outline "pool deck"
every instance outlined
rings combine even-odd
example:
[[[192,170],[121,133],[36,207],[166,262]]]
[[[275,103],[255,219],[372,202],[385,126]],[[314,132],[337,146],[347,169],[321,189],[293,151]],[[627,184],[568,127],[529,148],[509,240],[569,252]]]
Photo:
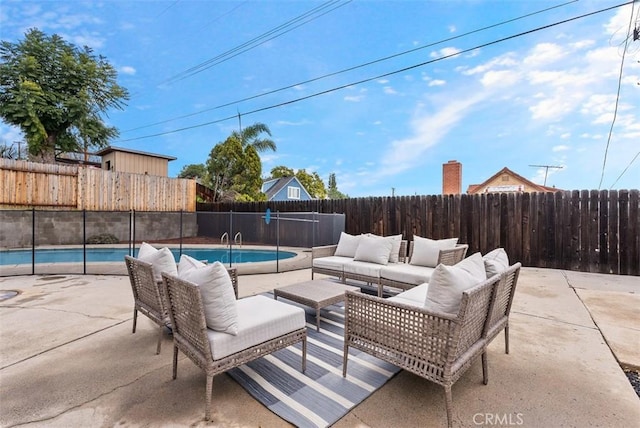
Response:
[[[111,275],[0,276],[0,290],[16,290],[21,294],[0,302],[0,427],[66,427],[142,426],[149,427],[284,427],[291,426],[261,405],[227,375],[216,376],[213,391],[213,422],[203,422],[205,375],[181,355],[177,380],[171,380],[172,338],[165,334],[160,355],[156,355],[156,328],[144,315],[138,318],[138,331],[132,335],[132,297],[128,277]],[[489,385],[482,385],[481,363],[477,362],[453,387],[454,427],[496,426],[496,418],[524,427],[632,427],[640,420],[640,401],[620,366],[640,368],[640,278],[532,268],[522,268],[511,316],[510,354],[505,354],[502,334],[488,348]],[[340,420],[333,427],[446,427],[443,388],[403,370]],[[309,268],[273,274],[240,275],[239,284],[241,298],[310,279]]]

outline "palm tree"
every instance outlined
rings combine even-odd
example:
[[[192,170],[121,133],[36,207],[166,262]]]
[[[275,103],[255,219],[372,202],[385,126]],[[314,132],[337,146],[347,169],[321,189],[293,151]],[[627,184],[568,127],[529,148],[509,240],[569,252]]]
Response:
[[[271,133],[267,125],[260,123],[256,123],[241,130],[240,132],[236,131],[232,131],[232,136],[240,139],[243,148],[251,146],[259,153],[268,150],[276,151],[276,143],[269,138],[260,138],[260,134],[265,133],[271,136]]]

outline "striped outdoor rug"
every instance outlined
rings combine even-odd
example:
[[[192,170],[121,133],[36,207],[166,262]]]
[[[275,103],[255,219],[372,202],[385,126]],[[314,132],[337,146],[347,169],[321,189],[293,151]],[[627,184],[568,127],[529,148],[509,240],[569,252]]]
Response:
[[[320,333],[316,331],[314,310],[305,307],[307,319],[307,365],[305,375],[301,371],[301,344],[281,350],[227,372],[255,398],[280,417],[299,427],[326,427],[333,424],[384,384],[401,369],[357,350],[350,349],[347,378],[342,377],[344,311],[341,304],[331,306],[321,311]]]

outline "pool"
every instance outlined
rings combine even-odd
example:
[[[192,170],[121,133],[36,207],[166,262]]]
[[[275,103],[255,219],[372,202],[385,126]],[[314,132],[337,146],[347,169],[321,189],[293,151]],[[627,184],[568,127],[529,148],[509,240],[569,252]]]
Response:
[[[225,264],[231,264],[284,260],[296,256],[295,252],[257,249],[239,249],[233,248],[230,252],[229,248],[186,248],[182,247],[182,254],[186,254],[199,260],[206,260],[210,262],[219,261]],[[35,249],[35,263],[83,263],[83,248],[65,248],[63,249]],[[125,248],[86,248],[86,262],[124,262],[124,256],[129,254],[129,249]],[[32,249],[21,250],[0,251],[0,265],[32,264]],[[177,262],[180,256],[180,248],[170,248]]]

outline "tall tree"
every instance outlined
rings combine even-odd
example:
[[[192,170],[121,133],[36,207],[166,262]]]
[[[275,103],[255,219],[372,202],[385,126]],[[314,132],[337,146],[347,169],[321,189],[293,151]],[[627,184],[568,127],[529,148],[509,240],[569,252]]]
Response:
[[[327,194],[329,199],[345,199],[349,196],[343,193],[338,190],[337,183],[335,175],[335,173],[330,173],[328,181],[328,189]]]
[[[272,168],[270,172],[271,174],[271,178],[293,177],[295,174],[294,170],[288,167],[284,166],[277,166],[273,168]]]
[[[300,169],[296,172],[295,176],[310,194],[313,198],[318,199],[326,199],[327,193],[324,183],[317,173],[318,172],[309,173],[304,169]]]
[[[206,182],[207,174],[207,170],[204,164],[189,164],[184,166],[178,175],[178,178],[186,178],[195,179],[203,184]]]
[[[118,135],[117,128],[105,125],[101,115],[111,108],[122,109],[129,97],[128,91],[116,83],[117,73],[104,57],[94,55],[92,49],[86,46],[81,49],[65,41],[58,35],[48,36],[36,29],[30,29],[23,40],[17,43],[5,41],[0,42],[0,117],[9,124],[19,127],[25,135],[31,159],[53,163],[56,151],[82,151],[89,147],[105,147],[110,140]]]

